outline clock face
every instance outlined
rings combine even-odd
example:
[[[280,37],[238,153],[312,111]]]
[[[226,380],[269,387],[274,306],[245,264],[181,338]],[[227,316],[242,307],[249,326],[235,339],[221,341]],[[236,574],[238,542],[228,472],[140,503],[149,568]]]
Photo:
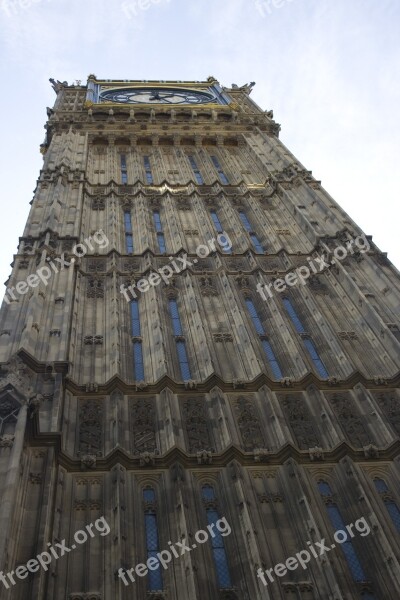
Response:
[[[100,101],[119,103],[132,104],[138,103],[179,105],[184,104],[205,104],[211,102],[216,101],[213,95],[202,91],[168,88],[123,88],[119,89],[106,90],[100,93]]]

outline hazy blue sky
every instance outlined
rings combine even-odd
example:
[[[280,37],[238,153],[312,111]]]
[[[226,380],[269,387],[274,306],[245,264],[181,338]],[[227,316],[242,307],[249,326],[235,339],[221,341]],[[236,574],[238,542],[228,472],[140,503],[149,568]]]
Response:
[[[0,0],[1,113],[2,131],[1,158],[2,204],[0,282],[5,281],[10,272],[10,265],[29,210],[29,204],[42,161],[38,148],[44,137],[45,108],[54,104],[55,95],[48,81],[49,77],[72,82],[94,72],[98,78],[202,80],[213,74],[223,85],[256,81],[252,96],[263,109],[274,109],[275,119],[282,124],[281,138],[304,165],[322,182],[324,186],[399,268],[400,250],[398,242],[400,170],[399,163],[399,121],[400,99],[399,62],[400,0],[279,0],[260,2],[258,9],[255,0],[58,0]]]

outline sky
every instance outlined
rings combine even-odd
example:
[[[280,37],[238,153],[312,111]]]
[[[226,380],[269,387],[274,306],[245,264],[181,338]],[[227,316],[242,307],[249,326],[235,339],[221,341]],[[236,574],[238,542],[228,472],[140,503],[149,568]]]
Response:
[[[5,283],[11,271],[10,266],[26,221],[43,160],[38,148],[44,139],[47,106],[54,106],[55,94],[49,82],[50,77],[71,83],[80,79],[84,84],[90,72],[104,79],[206,80],[211,74],[226,86],[256,81],[251,97],[265,110],[274,109],[274,119],[282,125],[281,139],[302,164],[318,179],[329,193],[400,269],[400,248],[398,244],[400,171],[399,160],[400,114],[400,1],[393,0],[126,0],[0,0],[0,69],[1,79],[0,110],[2,141],[0,149],[1,207],[0,233],[1,237],[0,281]]]

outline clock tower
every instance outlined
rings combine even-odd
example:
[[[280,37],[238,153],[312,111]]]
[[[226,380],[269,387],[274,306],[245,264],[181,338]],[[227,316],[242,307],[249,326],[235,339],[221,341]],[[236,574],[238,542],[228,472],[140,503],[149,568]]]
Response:
[[[85,85],[50,80],[56,94],[55,106],[47,109],[46,137],[41,146],[44,162],[34,193],[30,214],[13,261],[0,316],[0,600],[398,600],[400,593],[400,499],[399,495],[400,375],[399,273],[378,248],[279,139],[280,125],[250,97],[254,83],[224,87],[213,76],[204,81],[102,80],[91,74]]]

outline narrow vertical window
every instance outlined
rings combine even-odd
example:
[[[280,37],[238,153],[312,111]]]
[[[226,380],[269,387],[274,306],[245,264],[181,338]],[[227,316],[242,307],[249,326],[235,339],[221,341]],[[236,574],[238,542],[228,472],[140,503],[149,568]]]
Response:
[[[326,379],[329,377],[327,370],[325,367],[323,362],[319,355],[315,345],[310,335],[307,334],[291,302],[288,298],[284,298],[283,303],[286,310],[297,332],[300,336],[306,349],[308,352],[321,378]]]
[[[157,555],[160,551],[156,506],[156,499],[154,490],[150,488],[143,489],[144,512],[145,526],[146,542],[147,560],[151,558],[157,558]],[[148,569],[148,591],[161,591],[163,588],[163,582],[160,564],[159,562],[157,568],[153,570]]]
[[[255,306],[253,302],[250,298],[246,298],[245,302],[254,326],[258,335],[259,335],[262,346],[267,358],[274,376],[277,379],[282,379],[283,375],[279,364],[271,345],[269,341],[261,320],[258,314]]]
[[[131,213],[129,210],[125,211],[124,212],[124,217],[125,235],[126,251],[128,254],[132,254],[134,250],[133,244],[132,225],[131,217]]]
[[[195,176],[196,180],[199,185],[203,185],[204,181],[200,171],[194,158],[191,154],[188,158],[193,172]]]
[[[128,181],[127,174],[126,155],[121,153],[120,158],[121,176],[121,180],[122,184],[127,184]]]
[[[130,302],[131,318],[131,331],[133,347],[133,355],[134,377],[135,381],[144,381],[144,372],[143,353],[142,346],[141,329],[139,307],[139,303],[137,299],[135,299]]]
[[[243,211],[239,211],[239,215],[242,222],[245,228],[248,233],[252,243],[257,253],[264,253],[265,251],[263,246],[254,232],[247,216],[245,212]]]
[[[144,156],[143,158],[145,171],[146,181],[148,184],[152,184],[153,182],[153,177],[151,167],[150,160],[148,156]]]
[[[158,211],[154,211],[153,214],[153,218],[157,237],[158,245],[160,253],[166,253],[166,249],[165,238],[163,231],[162,223],[161,221],[160,214]]]
[[[186,342],[184,337],[177,303],[176,299],[169,299],[169,309],[172,323],[173,333],[175,337],[175,341],[182,379],[186,381],[192,379],[186,347]]]
[[[214,226],[218,234],[219,233],[223,233],[224,231],[223,229],[217,213],[216,210],[211,210],[210,213]],[[224,252],[227,253],[231,254],[232,250],[231,248],[224,248]]]
[[[225,185],[228,185],[229,183],[228,179],[223,171],[218,159],[215,155],[211,155],[211,159],[220,179],[221,183]]]
[[[384,480],[378,478],[374,479],[375,490],[380,494],[382,501],[383,501],[391,519],[398,532],[400,532],[400,511],[397,504],[394,500],[392,495]]]
[[[325,481],[318,481],[318,487],[319,491],[325,503],[328,516],[333,528],[337,531],[342,530],[346,532],[346,526],[339,509],[333,500],[333,493],[329,484]],[[353,544],[351,540],[349,539],[340,544],[353,579],[356,582],[362,582],[367,580],[365,573],[360,562]],[[373,600],[374,596],[372,594],[371,599]]]
[[[213,557],[218,583],[219,589],[224,589],[231,588],[232,584],[226,551],[223,538],[220,532],[214,527],[215,537],[211,537]],[[209,525],[215,524],[220,518],[219,512],[217,506],[217,501],[213,487],[209,485],[202,486],[202,499],[206,507],[207,519]]]

